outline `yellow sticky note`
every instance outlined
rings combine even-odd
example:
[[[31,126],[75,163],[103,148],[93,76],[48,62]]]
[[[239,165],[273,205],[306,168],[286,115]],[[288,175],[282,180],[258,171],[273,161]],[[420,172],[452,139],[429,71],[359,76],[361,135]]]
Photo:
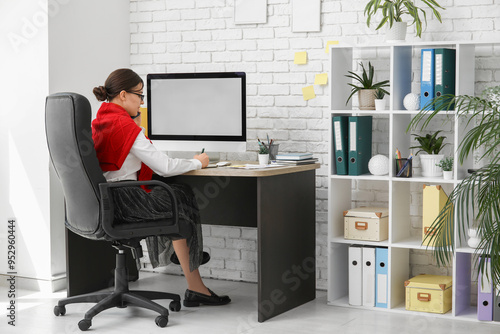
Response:
[[[314,90],[314,86],[310,85],[312,86],[308,86],[303,88],[302,87],[303,97],[305,101],[312,99],[316,97]]]
[[[317,85],[326,85],[328,81],[328,75],[327,73],[324,73],[320,74],[316,74],[315,76],[315,80],[314,84]]]
[[[325,52],[325,53],[329,53],[330,47],[330,45],[335,45],[339,44],[339,41],[327,41]]]
[[[294,60],[294,64],[306,64],[307,62],[307,52],[305,51],[303,52],[296,52],[295,55]]]

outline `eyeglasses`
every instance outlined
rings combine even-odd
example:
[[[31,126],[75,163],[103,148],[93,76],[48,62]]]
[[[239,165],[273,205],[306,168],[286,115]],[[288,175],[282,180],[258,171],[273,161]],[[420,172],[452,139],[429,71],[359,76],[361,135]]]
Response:
[[[131,116],[132,119],[135,119],[141,115],[141,111],[140,113],[139,110],[135,116]]]
[[[134,94],[140,97],[142,102],[143,100],[144,102],[145,95],[130,91],[126,91],[129,93]]]

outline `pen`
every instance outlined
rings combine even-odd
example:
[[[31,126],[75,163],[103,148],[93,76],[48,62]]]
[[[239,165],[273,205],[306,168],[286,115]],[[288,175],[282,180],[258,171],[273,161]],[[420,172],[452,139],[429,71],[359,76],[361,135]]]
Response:
[[[413,156],[411,153],[407,160],[403,166],[397,174],[396,176],[401,176],[405,170],[408,166],[409,162],[412,160]]]
[[[203,154],[205,149],[204,147],[201,152],[201,154]]]

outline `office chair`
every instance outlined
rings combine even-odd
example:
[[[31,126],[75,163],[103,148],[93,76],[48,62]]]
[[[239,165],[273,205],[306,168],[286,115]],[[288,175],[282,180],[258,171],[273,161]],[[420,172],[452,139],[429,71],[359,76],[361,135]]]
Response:
[[[71,231],[86,238],[97,240],[105,240],[118,250],[116,259],[114,292],[93,293],[61,299],[53,310],[56,316],[65,315],[66,311],[65,305],[73,303],[98,303],[85,313],[85,318],[78,323],[80,330],[85,331],[92,325],[92,318],[104,310],[114,307],[124,308],[128,306],[135,306],[152,310],[160,314],[156,319],[156,324],[160,327],[167,326],[169,313],[166,308],[152,301],[156,299],[172,299],[168,307],[172,311],[179,311],[181,307],[179,294],[149,291],[129,291],[127,272],[125,261],[125,250],[130,248],[139,268],[139,258],[143,256],[140,241],[146,237],[163,234],[184,238],[192,233],[187,224],[179,224],[177,205],[173,191],[168,185],[158,181],[129,181],[113,183],[107,183],[99,166],[92,139],[91,122],[91,107],[89,101],[82,95],[71,93],[59,93],[48,96],[46,100],[46,135],[51,162],[61,183],[65,200],[65,225]],[[172,204],[171,218],[132,224],[119,224],[114,221],[112,188],[139,185],[155,185],[164,187],[170,195]]]

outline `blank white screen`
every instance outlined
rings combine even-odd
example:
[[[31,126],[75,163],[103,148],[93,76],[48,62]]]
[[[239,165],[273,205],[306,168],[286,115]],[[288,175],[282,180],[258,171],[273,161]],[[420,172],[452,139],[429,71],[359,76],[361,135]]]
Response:
[[[243,132],[242,125],[242,80],[238,78],[207,78],[177,79],[157,79],[151,80],[150,95],[152,112],[151,113],[151,133],[155,135],[196,135],[201,136],[206,135],[241,136]]]

